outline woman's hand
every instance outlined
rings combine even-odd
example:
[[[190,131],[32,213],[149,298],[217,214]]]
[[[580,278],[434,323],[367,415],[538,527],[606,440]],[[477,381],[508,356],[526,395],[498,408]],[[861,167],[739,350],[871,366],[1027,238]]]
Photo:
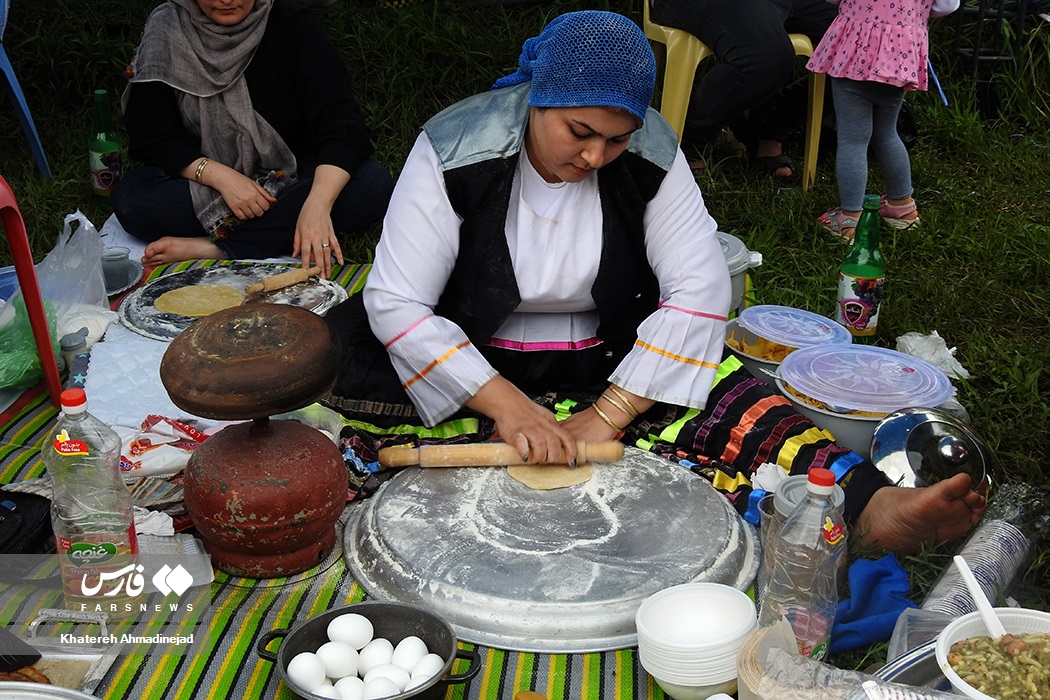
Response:
[[[467,402],[467,406],[486,415],[495,420],[497,435],[520,452],[524,461],[530,464],[575,464],[577,457],[577,447],[574,436],[560,425],[553,413],[535,403],[502,376],[497,376],[486,384]]]
[[[604,422],[593,408],[588,409],[572,414],[560,424],[577,440],[582,440],[588,442],[594,442],[612,440],[618,440],[622,435],[622,431],[615,430]]]
[[[622,435],[624,430],[636,417],[650,408],[654,401],[632,393],[615,385],[610,385],[590,408],[573,414],[561,424],[579,440],[592,441],[619,439]]]
[[[302,266],[305,268],[315,264],[321,268],[321,279],[327,279],[331,273],[333,253],[338,264],[343,264],[344,260],[331,218],[331,210],[338,196],[350,179],[349,174],[340,168],[330,165],[318,165],[315,171],[311,190],[298,217],[293,244],[292,256],[302,256]]]
[[[247,220],[261,216],[278,201],[256,181],[228,167],[211,162],[205,172],[215,167],[210,179],[206,182],[202,179],[202,184],[206,184],[218,190],[226,204],[238,219]]]
[[[219,162],[209,159],[204,164],[203,168],[199,168],[203,159],[196,159],[181,172],[183,176],[218,191],[233,214],[241,221],[261,216],[278,201],[256,181]]]

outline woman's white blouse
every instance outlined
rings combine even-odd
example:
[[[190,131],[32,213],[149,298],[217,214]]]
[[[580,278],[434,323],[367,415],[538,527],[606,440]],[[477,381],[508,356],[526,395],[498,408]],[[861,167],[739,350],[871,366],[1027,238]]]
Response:
[[[458,255],[460,218],[453,210],[446,193],[440,162],[425,133],[420,133],[394,189],[363,298],[373,331],[387,348],[395,368],[425,422],[431,426],[451,415],[497,374],[456,324],[433,313]],[[699,408],[704,406],[721,357],[730,292],[729,274],[712,219],[681,151],[644,215],[647,258],[660,284],[660,307],[638,327],[638,342],[609,379],[626,390],[657,401]],[[488,344],[523,351],[584,348],[600,343],[595,334],[599,318],[590,291],[598,270],[602,236],[602,215],[596,174],[578,183],[546,183],[523,154],[518,160],[505,229],[521,303]]]

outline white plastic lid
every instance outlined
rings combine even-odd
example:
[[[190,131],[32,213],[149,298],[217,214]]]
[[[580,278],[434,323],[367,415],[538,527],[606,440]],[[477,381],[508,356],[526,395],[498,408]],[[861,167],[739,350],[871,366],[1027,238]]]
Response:
[[[850,344],[853,340],[852,334],[843,326],[828,318],[815,313],[792,307],[769,305],[756,305],[744,309],[739,316],[739,325],[758,336],[779,344],[794,348],[800,348],[821,344]]]
[[[786,357],[779,367],[779,374],[783,382],[805,395],[828,405],[831,410],[844,411],[854,410],[887,413],[909,407],[937,407],[955,392],[946,374],[924,360],[896,351],[873,346],[853,345],[815,345],[797,350]]]
[[[760,254],[752,253],[740,239],[730,234],[718,231],[717,236],[728,267],[731,275],[734,275],[761,264],[762,258]]]

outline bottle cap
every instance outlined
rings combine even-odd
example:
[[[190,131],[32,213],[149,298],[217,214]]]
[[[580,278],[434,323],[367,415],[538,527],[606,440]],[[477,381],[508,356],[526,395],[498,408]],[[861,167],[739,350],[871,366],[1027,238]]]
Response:
[[[832,495],[835,485],[835,476],[833,472],[827,469],[821,468],[814,468],[809,470],[807,481],[807,490],[811,493],[826,495]]]
[[[807,493],[809,483],[807,474],[792,475],[779,482],[775,490],[774,505],[778,517],[782,523],[801,502]],[[832,490],[832,504],[837,508],[843,508],[845,495],[841,486],[835,485]]]
[[[840,344],[803,347],[788,355],[778,369],[781,381],[806,396],[822,402],[832,411],[843,413],[851,411],[866,411],[878,414],[888,414],[903,408],[923,406],[936,407],[953,395],[954,390],[946,374],[935,366],[919,358],[896,351],[874,346]]]
[[[808,481],[816,485],[829,487],[835,485],[836,482],[835,473],[828,469],[815,467],[808,471]]]
[[[72,388],[61,391],[60,398],[61,405],[63,413],[74,414],[84,412],[87,406],[87,402],[86,395],[83,389],[77,388]]]
[[[771,305],[755,305],[742,310],[738,319],[739,325],[755,335],[778,344],[794,348],[800,348],[812,345],[837,344],[851,344],[854,338],[847,328],[831,319],[815,313],[792,307]]]

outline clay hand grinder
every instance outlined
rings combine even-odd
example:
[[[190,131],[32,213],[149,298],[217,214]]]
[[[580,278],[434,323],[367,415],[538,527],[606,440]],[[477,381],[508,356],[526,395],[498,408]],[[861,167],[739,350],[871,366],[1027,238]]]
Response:
[[[301,307],[262,303],[229,308],[200,319],[173,340],[162,358],[159,375],[174,405],[204,418],[249,421],[227,426],[206,440],[192,455],[185,470],[185,504],[216,567],[234,575],[261,578],[289,576],[319,564],[335,546],[335,524],[347,502],[347,474],[340,451],[327,436],[312,427],[290,420],[271,420],[268,416],[305,407],[328,393],[335,382],[339,355],[338,339],[319,316]]]

